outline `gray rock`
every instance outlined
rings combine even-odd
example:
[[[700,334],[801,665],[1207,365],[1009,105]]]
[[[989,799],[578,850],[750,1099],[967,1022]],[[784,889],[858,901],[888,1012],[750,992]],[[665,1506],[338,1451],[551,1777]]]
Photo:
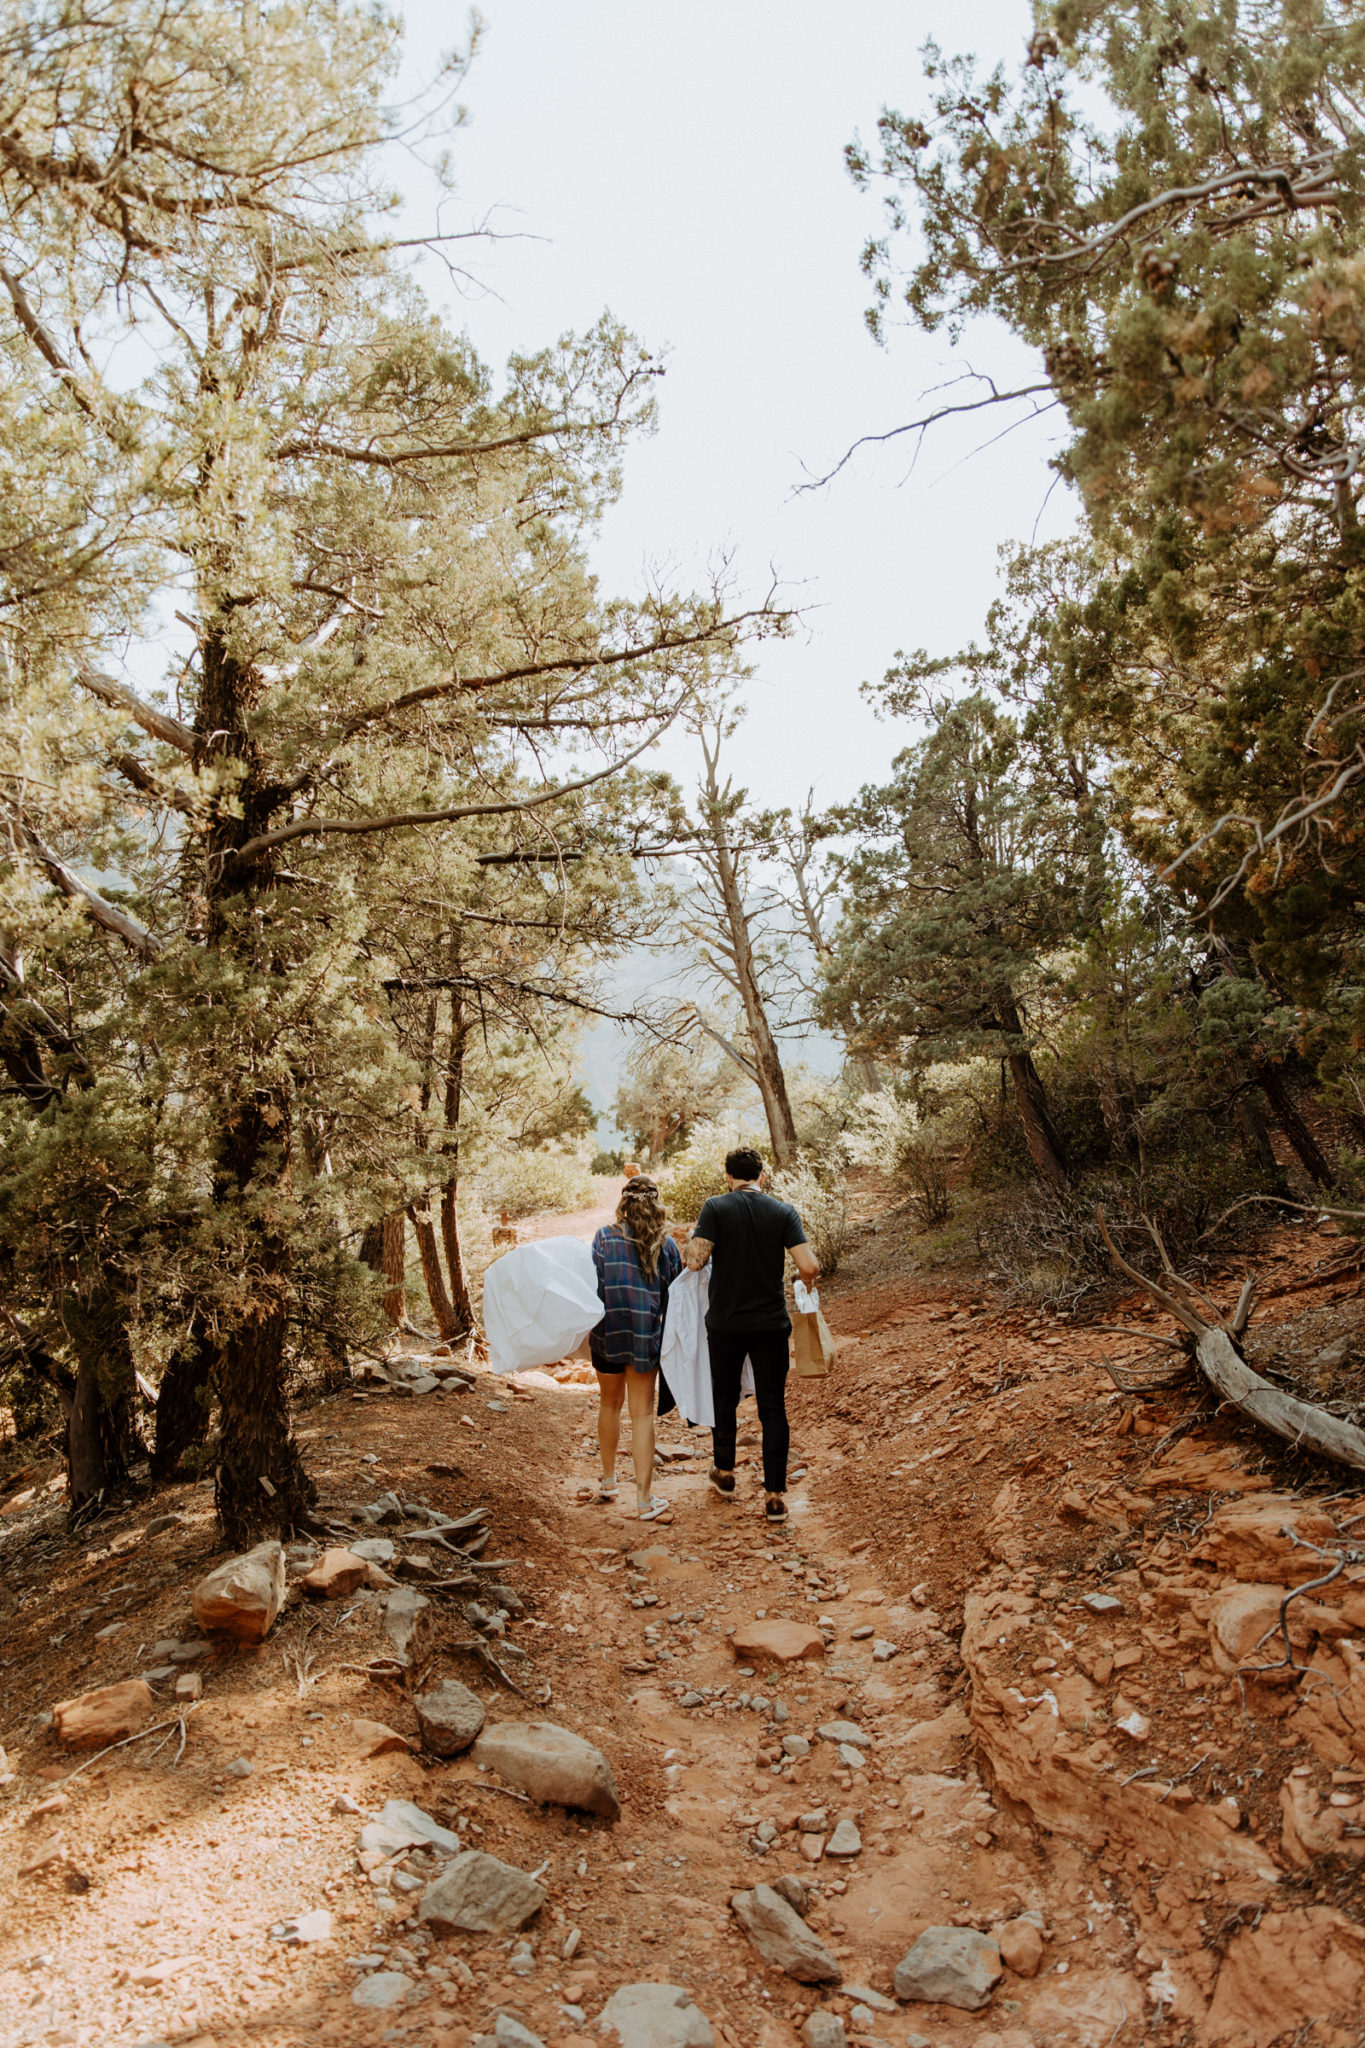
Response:
[[[193,1589],[192,1606],[196,1622],[205,1632],[226,1634],[242,1641],[259,1642],[264,1638],[280,1610],[286,1590],[286,1564],[283,1546],[277,1541],[268,1541],[241,1555],[228,1559],[205,1576]]]
[[[842,1986],[844,1995],[870,2008],[874,2013],[885,2014],[894,2014],[898,2009],[896,2001],[881,1994],[862,1983]]]
[[[407,1663],[409,1651],[421,1614],[430,1604],[425,1596],[407,1587],[398,1587],[386,1596],[384,1615],[384,1628],[400,1660]]]
[[[437,1933],[478,1932],[507,1935],[515,1933],[538,1912],[548,1896],[543,1887],[524,1872],[480,1851],[469,1851],[456,1856],[423,1893],[418,1910],[419,1921]]]
[[[492,1400],[485,1403],[489,1412],[504,1414],[510,1412],[510,1404],[497,1400]]]
[[[871,1737],[856,1724],[840,1719],[821,1725],[817,1731],[821,1739],[839,1745],[848,1745],[861,1749],[871,1749],[873,1742]]]
[[[184,1665],[197,1661],[208,1653],[210,1646],[206,1640],[198,1640],[179,1644],[167,1652],[168,1660],[175,1665]]]
[[[820,1808],[800,1816],[797,1823],[798,1831],[802,1833],[823,1833],[827,1827],[828,1813],[826,1808]]]
[[[360,2007],[386,2009],[403,2003],[415,1988],[414,1980],[399,1972],[389,1971],[377,1971],[363,1977],[356,1983],[351,1995],[353,2004]]]
[[[977,1930],[938,1926],[927,1928],[895,1968],[893,1982],[899,1999],[940,2003],[975,2012],[986,2005],[1004,1967],[996,1944]]]
[[[143,1668],[138,1674],[141,1678],[150,1683],[160,1683],[174,1676],[176,1667],[170,1663]]]
[[[460,1840],[457,1834],[436,1821],[413,1802],[391,1799],[385,1803],[379,1817],[380,1825],[403,1832],[407,1836],[422,1840],[447,1853],[456,1854],[460,1851]]]
[[[734,1893],[730,1902],[732,1910],[762,1958],[802,1983],[840,1983],[842,1976],[840,1964],[817,1935],[809,1929],[785,1898],[768,1886],[759,1884],[750,1891]]]
[[[811,1752],[811,1746],[808,1740],[799,1734],[792,1733],[783,1736],[781,1746],[786,1755],[794,1759],[807,1758]]]
[[[1123,1602],[1115,1596],[1103,1592],[1093,1591],[1083,1595],[1081,1604],[1095,1615],[1110,1614],[1122,1611]]]
[[[861,1854],[862,1846],[860,1834],[854,1822],[846,1816],[839,1821],[826,1843],[824,1852],[826,1857],[841,1858],[852,1858]]]
[[[614,2032],[622,2048],[713,2048],[713,2033],[709,2022],[693,2001],[691,1993],[677,1986],[659,1983],[639,1983],[622,1986],[606,2004],[597,2025],[604,2032]]]
[[[789,1717],[790,1710],[786,1702],[778,1700],[773,1709],[773,1719],[780,1723],[786,1722]]]
[[[809,2014],[802,2028],[802,2036],[807,2048],[844,2048],[845,2028],[843,2019],[832,2012],[818,2007]]]
[[[684,1708],[695,1708],[705,1704],[704,1695],[692,1689],[683,1693],[679,1699],[679,1705]]]
[[[392,1539],[385,1537],[364,1537],[347,1546],[352,1554],[366,1561],[386,1566],[392,1562],[396,1554],[396,1545]]]
[[[436,1375],[428,1372],[423,1372],[411,1377],[408,1383],[415,1395],[424,1395],[435,1391],[443,1383]],[[535,2039],[533,2035],[527,2039]]]
[[[153,1517],[147,1524],[144,1532],[146,1536],[150,1537],[174,1528],[183,1528],[188,1526],[187,1518],[178,1512],[168,1512]]]
[[[793,1873],[785,1873],[773,1877],[771,1886],[804,1920],[810,1908],[810,1896],[806,1884]]]
[[[847,1743],[839,1743],[836,1753],[840,1761],[850,1770],[857,1770],[864,1767],[865,1758],[861,1749]]]
[[[242,1779],[251,1775],[254,1769],[253,1765],[247,1758],[239,1757],[230,1761],[225,1768],[225,1774],[230,1777]]]
[[[875,1662],[888,1662],[899,1653],[900,1646],[893,1641],[878,1638],[873,1643],[873,1656]]]
[[[416,1698],[414,1702],[423,1746],[432,1755],[445,1758],[458,1754],[469,1747],[485,1725],[485,1709],[475,1694],[458,1681],[447,1679],[431,1691]]]
[[[545,2048],[541,2039],[518,2020],[508,2013],[498,2013],[493,2038],[498,2048]]]
[[[620,1817],[620,1802],[611,1766],[600,1750],[573,1732],[549,1722],[501,1722],[486,1726],[473,1747],[474,1760],[495,1769],[507,1783],[543,1802],[591,1812],[613,1822]]]

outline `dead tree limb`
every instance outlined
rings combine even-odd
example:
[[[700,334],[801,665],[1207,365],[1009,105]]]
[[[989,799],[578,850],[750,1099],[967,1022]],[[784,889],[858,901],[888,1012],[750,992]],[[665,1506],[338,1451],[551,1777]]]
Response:
[[[1159,1241],[1167,1287],[1147,1277],[1122,1258],[1112,1240],[1103,1208],[1097,1205],[1096,1215],[1101,1235],[1116,1265],[1172,1314],[1193,1336],[1195,1363],[1218,1394],[1254,1422],[1296,1445],[1356,1469],[1365,1470],[1365,1432],[1313,1405],[1282,1392],[1256,1373],[1241,1354],[1239,1341],[1246,1328],[1254,1295],[1254,1282],[1250,1278],[1243,1284],[1233,1316],[1209,1324],[1192,1305],[1193,1291],[1172,1268]]]

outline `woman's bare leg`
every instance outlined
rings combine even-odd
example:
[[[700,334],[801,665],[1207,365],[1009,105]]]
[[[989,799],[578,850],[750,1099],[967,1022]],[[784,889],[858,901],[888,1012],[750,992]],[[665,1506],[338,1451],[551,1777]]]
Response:
[[[656,1372],[643,1373],[630,1368],[625,1375],[632,1432],[631,1450],[635,1473],[639,1507],[644,1508],[650,1500],[655,1456],[655,1436],[654,1419],[656,1400]]]
[[[604,1488],[614,1486],[616,1462],[618,1453],[622,1410],[626,1392],[625,1382],[630,1373],[603,1374],[599,1370],[597,1377],[599,1388],[599,1405],[597,1421],[597,1433],[601,1462],[602,1483]]]

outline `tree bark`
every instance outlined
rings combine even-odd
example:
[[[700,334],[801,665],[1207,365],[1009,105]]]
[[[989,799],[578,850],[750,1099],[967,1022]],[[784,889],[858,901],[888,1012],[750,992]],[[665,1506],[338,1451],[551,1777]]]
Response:
[[[117,1301],[107,1296],[89,1307],[64,1304],[64,1319],[77,1356],[77,1371],[66,1427],[69,1503],[72,1514],[127,1480],[129,1465],[139,1446],[133,1416],[134,1370],[125,1317]]]
[[[406,1212],[408,1220],[412,1223],[418,1247],[427,1294],[441,1339],[448,1342],[463,1334],[446,1288],[435,1229],[429,1208],[410,1204]]]
[[[156,1407],[156,1430],[151,1462],[152,1478],[165,1483],[179,1474],[182,1456],[192,1445],[205,1443],[209,1432],[210,1416],[209,1390],[218,1355],[204,1332],[192,1326],[184,1344],[174,1353],[161,1380]]]
[[[287,1537],[304,1523],[317,1491],[308,1478],[291,1431],[282,1365],[286,1319],[282,1308],[266,1308],[247,1313],[224,1345],[218,1379],[221,1417],[220,1459],[216,1475],[216,1508],[225,1540],[235,1548],[248,1547],[268,1531]]]
[[[406,1257],[404,1212],[400,1210],[367,1227],[361,1242],[360,1259],[389,1282],[382,1299],[383,1312],[391,1323],[401,1328],[405,1322],[404,1284]]]
[[[1334,1174],[1292,1098],[1281,1069],[1272,1062],[1254,1058],[1249,1064],[1249,1072],[1268,1100],[1272,1114],[1310,1179],[1319,1187],[1329,1188],[1334,1184]]]
[[[441,1230],[449,1282],[449,1294],[456,1321],[455,1337],[462,1338],[475,1328],[475,1315],[463,1258],[458,1211],[460,1159],[460,1123],[462,1107],[464,1064],[468,1033],[463,994],[457,990],[451,994],[451,1035],[447,1068],[444,1106],[447,1135],[444,1150],[449,1166],[441,1197]]]
[[[1246,1093],[1240,1093],[1234,1102],[1234,1116],[1249,1156],[1260,1169],[1273,1179],[1282,1179],[1282,1171],[1276,1159],[1264,1119],[1255,1101]]]
[[[731,938],[735,968],[752,1051],[754,1072],[764,1107],[775,1164],[781,1170],[797,1164],[798,1140],[779,1050],[771,1030],[755,965],[748,921],[731,853],[722,825],[718,823],[712,837],[724,911]]]
[[[1017,1108],[1030,1156],[1037,1170],[1056,1187],[1068,1185],[1069,1176],[1064,1147],[1052,1119],[1044,1086],[1029,1052],[1020,1045],[1019,1049],[1007,1052],[1006,1059],[1013,1083]],[[997,1028],[1009,1039],[1019,1042],[1023,1039],[1023,1025],[1013,998],[1009,997],[1001,1005]]]

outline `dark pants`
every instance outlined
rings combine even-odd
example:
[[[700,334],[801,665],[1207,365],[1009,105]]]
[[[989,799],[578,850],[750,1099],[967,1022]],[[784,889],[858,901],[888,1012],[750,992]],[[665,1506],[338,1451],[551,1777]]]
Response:
[[[785,1331],[728,1331],[707,1329],[715,1415],[713,1454],[715,1467],[722,1472],[735,1470],[737,1417],[742,1370],[746,1355],[751,1361],[761,1430],[765,1490],[771,1493],[785,1492],[790,1435],[785,1406],[785,1385],[789,1368],[789,1334]]]

